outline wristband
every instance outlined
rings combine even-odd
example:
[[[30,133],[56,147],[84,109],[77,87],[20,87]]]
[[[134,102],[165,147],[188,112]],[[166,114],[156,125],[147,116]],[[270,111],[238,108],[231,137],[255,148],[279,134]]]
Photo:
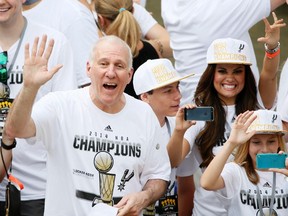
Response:
[[[6,150],[10,150],[16,147],[16,139],[14,139],[12,144],[10,145],[6,145],[3,141],[3,139],[1,139],[1,147]]]
[[[276,47],[273,49],[269,49],[266,43],[264,45],[266,53],[268,53],[272,54],[277,52],[280,48],[280,42],[278,42]]]
[[[270,53],[266,52],[266,54],[267,58],[271,59],[279,55],[280,54],[280,50],[279,48],[276,52],[272,53]]]

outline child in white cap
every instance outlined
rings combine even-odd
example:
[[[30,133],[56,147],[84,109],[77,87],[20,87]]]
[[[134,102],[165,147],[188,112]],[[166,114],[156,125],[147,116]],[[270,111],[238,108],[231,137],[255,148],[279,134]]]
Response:
[[[193,75],[192,73],[182,78],[174,68],[170,60],[164,58],[158,59],[148,60],[136,70],[133,81],[135,92],[141,99],[143,101],[147,103],[151,106],[159,121],[162,130],[162,134],[166,141],[169,156],[172,169],[170,181],[170,185],[168,187],[166,195],[156,204],[156,208],[154,210],[154,205],[147,209],[146,210],[149,215],[154,214],[159,215],[175,215],[178,213],[177,208],[177,197],[175,193],[175,168],[190,150],[190,146],[186,145],[182,146],[182,142],[175,143],[175,145],[170,145],[169,141],[172,133],[175,127],[175,118],[170,118],[177,114],[177,118],[183,119],[184,106],[180,108],[180,104],[181,94],[179,90],[179,84],[180,80],[184,79]],[[183,122],[182,126],[185,132],[191,125],[195,124],[195,121],[189,121]],[[184,107],[192,108],[192,105],[188,105]]]
[[[229,139],[225,143],[222,150],[215,157],[211,162],[203,174],[200,183],[202,187],[208,190],[216,191],[217,197],[227,208],[229,216],[242,215],[251,215],[272,216],[276,215],[286,216],[288,213],[287,199],[288,195],[288,183],[287,179],[288,175],[288,159],[283,155],[282,168],[276,169],[273,164],[269,164],[271,168],[263,170],[258,169],[256,163],[256,158],[260,154],[275,153],[284,154],[285,148],[285,143],[283,139],[283,134],[287,131],[283,131],[281,118],[279,114],[274,111],[264,110],[259,110],[255,111],[246,111],[245,113],[238,115],[233,125]],[[237,148],[234,162],[226,163],[229,155],[233,153]]]

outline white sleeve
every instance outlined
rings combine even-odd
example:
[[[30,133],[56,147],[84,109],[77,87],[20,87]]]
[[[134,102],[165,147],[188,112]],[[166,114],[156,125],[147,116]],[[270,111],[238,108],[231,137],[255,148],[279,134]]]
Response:
[[[136,3],[133,4],[134,8],[134,12],[133,14],[135,18],[140,26],[142,34],[142,37],[146,37],[145,36],[148,32],[157,22],[153,17],[145,8],[140,5]]]
[[[193,175],[199,168],[199,166],[202,161],[198,148],[194,145],[196,137],[201,130],[204,126],[206,122],[198,121],[197,121],[196,125],[192,126],[185,132],[184,137],[188,142],[190,146],[191,151],[190,152],[177,168],[177,176],[179,176],[184,177]]]
[[[171,168],[170,162],[166,146],[167,144],[161,133],[161,129],[158,120],[151,109],[151,117],[146,120],[150,122],[150,126],[147,130],[147,138],[148,143],[146,143],[148,147],[147,146],[147,151],[145,157],[145,164],[143,170],[141,174],[141,183],[143,187],[149,179],[160,179],[164,180],[168,182],[170,180]]]
[[[240,190],[241,182],[242,178],[240,173],[241,167],[235,163],[233,162],[228,162],[230,163],[226,163],[223,170],[221,174],[221,176],[223,179],[225,184],[225,188],[217,191],[217,195],[220,200],[224,201],[223,203],[227,204],[228,205],[227,201],[231,201],[234,196],[238,194],[239,193],[236,192]]]
[[[190,152],[177,168],[176,173],[177,176],[181,177],[185,177],[189,176],[194,175],[194,174],[199,168],[199,164],[194,155],[192,152]]]

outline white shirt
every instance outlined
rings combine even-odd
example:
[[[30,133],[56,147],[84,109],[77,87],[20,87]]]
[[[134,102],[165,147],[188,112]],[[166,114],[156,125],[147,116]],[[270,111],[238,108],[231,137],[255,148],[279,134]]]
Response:
[[[169,182],[170,176],[170,164],[168,154],[160,133],[159,122],[150,106],[143,102],[126,95],[126,105],[121,111],[115,114],[106,113],[96,107],[89,95],[89,87],[82,89],[65,92],[52,93],[35,104],[32,116],[36,126],[36,138],[43,141],[48,151],[48,158],[47,163],[48,173],[45,209],[45,215],[61,216],[86,215],[91,211],[92,204],[104,201],[112,205],[116,204],[123,196],[129,193],[141,191],[146,182],[150,179],[162,179]]]
[[[221,174],[224,180],[225,184],[225,188],[221,190],[217,191],[217,196],[221,202],[225,205],[228,211],[228,216],[241,215],[260,215],[259,210],[259,206],[257,202],[257,190],[255,185],[249,181],[245,169],[233,162],[226,164]],[[277,173],[276,176],[275,201],[273,208],[273,215],[282,216],[286,216],[288,213],[287,196],[288,198],[288,181],[285,180],[285,175]],[[259,193],[261,198],[261,202],[263,206],[263,210],[268,216],[269,204],[269,199],[271,198],[273,181],[273,172],[257,171],[257,172],[261,181],[257,184],[259,188]]]

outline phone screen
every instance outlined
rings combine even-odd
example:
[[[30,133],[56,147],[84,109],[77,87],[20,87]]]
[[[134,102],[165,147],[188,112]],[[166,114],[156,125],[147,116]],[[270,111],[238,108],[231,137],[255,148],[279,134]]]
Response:
[[[287,154],[268,153],[263,153],[261,154],[257,154],[256,159],[256,167],[259,169],[279,168],[285,168],[285,162],[287,155]]]
[[[197,107],[190,109],[184,109],[184,119],[187,120],[205,121],[213,121],[214,119],[214,111],[213,107],[208,106],[206,107]]]

